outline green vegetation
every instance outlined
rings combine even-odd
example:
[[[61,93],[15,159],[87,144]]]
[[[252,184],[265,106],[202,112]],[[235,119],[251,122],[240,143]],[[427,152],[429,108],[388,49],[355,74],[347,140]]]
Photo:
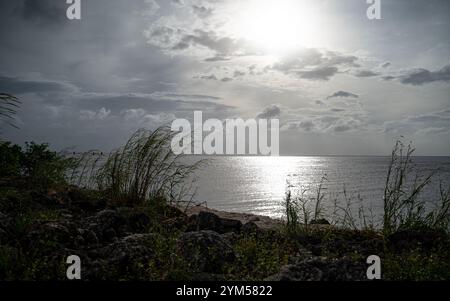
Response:
[[[383,260],[384,279],[397,280],[437,280],[450,279],[450,254],[448,249],[450,224],[450,187],[444,188],[441,182],[438,200],[428,200],[423,198],[422,193],[435,175],[436,171],[429,174],[423,175],[417,173],[412,158],[414,151],[410,144],[406,146],[399,140],[393,150],[387,174],[383,200],[384,208],[382,216],[377,219],[371,210],[367,210],[358,195],[357,199],[360,205],[356,212],[353,199],[347,195],[345,187],[342,194],[344,201],[340,202],[335,198],[333,202],[332,214],[327,215],[323,205],[324,177],[321,182],[314,197],[307,197],[307,190],[297,188],[295,197],[292,192],[295,187],[289,185],[283,205],[285,210],[285,224],[284,228],[287,234],[293,237],[300,235],[314,236],[321,240],[323,245],[322,251],[329,257],[336,257],[336,247],[326,249],[327,241],[336,242],[339,231],[345,231],[352,234],[345,239],[350,243],[361,233],[369,233],[375,239],[381,239],[380,247],[374,249],[374,254],[383,255]],[[311,223],[316,223],[321,220],[319,227],[311,227]],[[339,257],[344,254],[350,255],[342,250],[338,250]],[[327,226],[329,219],[334,226],[331,228]],[[429,241],[434,240],[435,244]]]
[[[0,280],[65,280],[65,257],[75,253],[82,257],[84,268],[83,280],[258,280],[271,279],[332,280],[364,280],[367,256],[377,254],[382,260],[382,275],[385,280],[450,280],[449,200],[450,190],[441,188],[441,197],[432,208],[420,195],[433,175],[417,176],[413,182],[409,180],[412,169],[412,149],[399,143],[395,147],[387,176],[384,198],[384,213],[378,224],[371,211],[362,206],[355,212],[354,202],[362,200],[347,195],[344,187],[343,200],[335,199],[331,208],[326,207],[326,177],[322,179],[311,198],[307,190],[289,186],[284,204],[285,222],[281,228],[262,229],[252,222],[244,225],[233,222],[233,230],[221,233],[218,223],[231,223],[216,217],[204,217],[207,226],[198,230],[198,221],[173,205],[184,199],[191,200],[193,192],[190,182],[191,176],[200,163],[190,165],[170,152],[171,131],[164,127],[153,132],[137,131],[124,146],[104,158],[99,152],[90,152],[77,157],[69,157],[51,150],[47,144],[28,143],[23,147],[4,142],[0,146]]]
[[[427,201],[421,198],[421,193],[425,187],[429,184],[433,176],[433,173],[424,176],[416,175],[412,185],[408,188],[407,184],[413,168],[411,157],[414,151],[409,144],[406,149],[400,140],[396,145],[392,153],[392,157],[387,176],[384,194],[383,232],[387,235],[391,234],[399,230],[423,228],[437,230],[449,231],[450,219],[450,187],[445,190],[441,188],[440,194],[441,198],[433,204],[436,208],[427,211]]]
[[[159,197],[164,197],[168,199],[183,199],[190,191],[184,186],[188,178],[196,168],[198,164],[190,165],[183,164],[181,161],[182,156],[177,156],[172,153],[170,146],[171,141],[175,133],[166,128],[160,128],[153,132],[142,130],[136,132],[122,148],[111,153],[106,162],[100,167],[95,179],[98,189],[106,192],[108,197],[114,202],[138,205]]]
[[[0,174],[0,179],[7,181],[14,181],[41,191],[47,190],[51,188],[55,188],[60,185],[67,185],[66,173],[69,169],[74,168],[74,161],[66,158],[55,152],[50,150],[47,144],[26,143],[24,149],[17,145],[12,145],[8,142],[0,143],[0,163],[2,167]]]

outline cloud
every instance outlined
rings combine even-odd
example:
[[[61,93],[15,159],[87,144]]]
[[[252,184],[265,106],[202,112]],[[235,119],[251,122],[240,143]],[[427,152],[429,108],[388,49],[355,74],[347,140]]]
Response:
[[[185,6],[185,4],[184,0],[171,0],[171,3],[175,5],[176,6],[181,7]]]
[[[316,100],[315,103],[316,104],[322,106],[326,104],[324,102],[320,100]]]
[[[446,66],[439,70],[435,71],[430,71],[426,69],[419,69],[413,70],[406,74],[399,77],[401,83],[405,84],[416,85],[422,85],[435,82],[441,82],[450,83],[450,65],[446,65]]]
[[[223,56],[217,55],[215,56],[204,59],[206,60],[203,61],[208,62],[218,62],[227,61],[232,60],[230,59],[232,58]]]
[[[418,135],[436,135],[440,134],[449,133],[450,131],[450,129],[448,128],[442,127],[438,128],[434,127],[430,127],[428,128],[420,129],[415,133]]]
[[[382,64],[381,65],[382,68],[387,68],[391,66],[391,62],[386,62]]]
[[[210,75],[203,75],[199,77],[200,79],[207,80],[212,80],[216,81],[219,79],[215,76],[217,75],[212,74]]]
[[[384,76],[381,78],[385,81],[391,81],[396,79],[396,78],[395,76],[387,75],[388,76]]]
[[[364,78],[368,77],[372,77],[380,75],[379,73],[369,70],[362,70],[355,72],[354,76]]]
[[[166,93],[162,94],[156,93],[149,94],[139,93],[80,93],[72,95],[66,95],[64,98],[68,99],[68,104],[75,107],[92,110],[97,110],[104,108],[111,110],[114,115],[127,109],[141,109],[153,112],[170,112],[176,114],[183,114],[197,110],[212,111],[220,110],[225,112],[233,107],[217,103],[217,98],[205,96],[195,97],[195,95],[185,95],[174,93]]]
[[[46,79],[42,79],[38,77],[28,79],[16,77],[12,77],[0,76],[0,90],[6,93],[15,94],[33,93],[50,92],[72,92],[78,90],[75,86],[69,83],[61,81],[55,81]]]
[[[333,76],[338,73],[339,69],[336,67],[319,67],[312,70],[306,71],[297,71],[296,74],[301,78],[313,80],[323,80],[327,81],[328,80]]]
[[[195,30],[194,34],[188,34],[184,35],[178,43],[174,45],[172,49],[177,50],[182,50],[192,45],[197,46],[202,46],[207,48],[215,52],[220,56],[229,56],[235,54],[241,47],[239,41],[228,37],[222,37],[218,36],[215,32],[211,31]]]
[[[104,108],[101,108],[101,109],[97,111],[87,110],[81,110],[80,113],[80,119],[84,121],[93,120],[104,120],[110,116],[111,112],[111,111]]]
[[[341,112],[345,112],[347,110],[340,108],[332,108],[331,111],[333,112],[337,112],[337,113]]]
[[[196,5],[192,5],[192,9],[195,14],[200,18],[206,18],[210,17],[213,13],[214,10],[211,8],[203,6]]]
[[[65,1],[39,0],[40,1],[30,0],[24,0],[20,6],[19,13],[25,20],[35,22],[41,25],[59,25],[67,21],[66,14],[67,5]]]
[[[358,57],[351,55],[347,55],[333,51],[327,51],[311,48],[306,49],[302,49],[291,55],[283,58],[272,66],[271,65],[270,69],[282,72],[286,74],[294,74],[300,78],[314,80],[328,80],[335,75],[340,72],[339,67],[354,68],[361,66],[357,63]]]
[[[338,98],[359,98],[359,95],[350,92],[344,91],[338,91],[327,97],[327,99]]]
[[[271,119],[279,117],[281,113],[281,110],[279,106],[277,105],[272,105],[268,107],[267,107],[259,114],[258,114],[257,118],[262,119]]]
[[[296,130],[300,129],[304,131],[309,132],[313,131],[315,129],[315,125],[313,121],[311,120],[305,120],[307,121],[293,122],[288,124],[287,127],[288,130]]]
[[[136,109],[131,109],[123,110],[120,114],[123,118],[126,121],[148,126],[157,127],[171,122],[176,119],[175,115],[171,113],[164,113],[152,114],[141,108]]]
[[[349,125],[337,125],[339,126],[334,127],[334,131],[337,132],[346,132],[352,129]]]
[[[430,132],[429,133],[445,132],[436,129],[450,129],[450,109],[445,109],[443,110],[437,111],[421,114],[409,116],[403,119],[385,122],[384,125],[384,132],[388,133],[390,132],[404,134],[421,132],[420,133]]]
[[[288,108],[284,109],[281,121],[281,131],[293,131],[297,130],[303,132],[308,132],[326,134],[333,134],[358,131],[368,131],[371,127],[367,111],[363,109],[359,103],[337,103],[335,107],[330,108],[324,103],[319,101],[319,105],[311,108],[294,109]]]
[[[199,56],[206,56],[203,61],[210,62],[226,61],[237,56],[250,55],[255,53],[246,44],[243,40],[237,39],[219,34],[213,30],[196,29],[184,28],[170,19],[162,18],[153,24],[145,33],[149,43],[160,48],[166,52],[173,54],[183,52],[188,54],[187,50],[191,50],[192,54]]]
[[[233,74],[233,77],[241,77],[246,75],[246,73],[242,71],[236,70],[235,70]]]

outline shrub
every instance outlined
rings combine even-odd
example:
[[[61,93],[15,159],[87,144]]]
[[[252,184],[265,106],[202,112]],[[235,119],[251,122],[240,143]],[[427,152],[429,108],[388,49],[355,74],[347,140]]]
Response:
[[[48,144],[37,144],[33,142],[30,143],[26,143],[26,148],[23,154],[21,165],[25,176],[29,178],[33,184],[36,184],[40,187],[48,187],[52,185],[62,184],[66,184],[66,171],[71,168],[72,168],[74,163],[69,159],[67,159],[55,152],[50,150]]]
[[[29,143],[27,142],[24,149],[17,145],[13,145],[8,142],[0,144],[0,163],[2,166],[0,173],[0,178],[12,181],[20,180],[28,186],[38,190],[46,190],[53,186],[66,184],[66,173],[74,164],[73,160],[64,158],[62,155],[50,150],[48,144],[37,144],[33,142]]]
[[[4,179],[15,178],[19,177],[21,173],[21,160],[23,155],[22,150],[18,145],[12,145],[9,141],[4,143],[0,143],[0,163],[1,167],[0,172],[0,179]]]

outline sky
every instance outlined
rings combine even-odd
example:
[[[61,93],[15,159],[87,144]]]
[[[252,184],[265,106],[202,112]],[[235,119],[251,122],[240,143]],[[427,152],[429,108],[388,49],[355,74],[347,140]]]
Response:
[[[278,118],[280,122],[280,154],[285,155],[388,155],[398,137],[413,142],[418,155],[450,155],[450,0],[381,0],[381,20],[370,20],[366,13],[369,5],[363,0],[81,0],[81,20],[67,20],[65,0],[1,0],[0,5],[0,92],[17,95],[22,103],[16,122],[20,129],[7,128],[1,133],[16,144],[26,141],[47,142],[57,149],[75,147],[79,150],[99,149],[107,151],[124,143],[133,132],[140,128],[152,129],[178,118],[192,119],[194,110],[202,110],[205,118]]]

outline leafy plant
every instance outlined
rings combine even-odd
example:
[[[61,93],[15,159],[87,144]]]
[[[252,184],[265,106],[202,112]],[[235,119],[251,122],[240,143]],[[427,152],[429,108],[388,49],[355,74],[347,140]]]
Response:
[[[66,184],[66,171],[75,165],[73,161],[64,157],[56,152],[50,150],[48,144],[26,143],[24,149],[17,145],[13,145],[9,142],[0,144],[0,163],[2,167],[0,174],[0,178],[11,181],[20,180],[25,184],[38,190],[45,190],[55,185]]]

